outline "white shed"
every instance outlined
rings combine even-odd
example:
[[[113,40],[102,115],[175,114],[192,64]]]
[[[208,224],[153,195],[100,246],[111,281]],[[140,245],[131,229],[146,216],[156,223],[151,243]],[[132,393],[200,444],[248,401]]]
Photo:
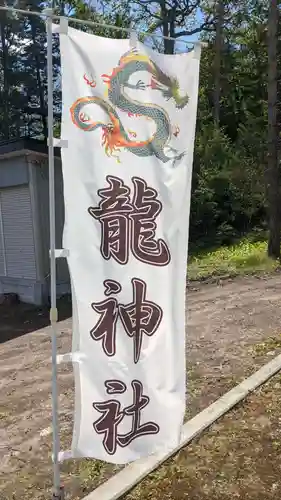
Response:
[[[49,200],[48,177],[48,160],[46,144],[39,141],[28,139],[0,143],[0,293],[16,293],[22,301],[40,305],[46,303],[50,294],[49,255]],[[61,249],[64,218],[63,183],[59,151],[55,149],[56,223],[56,247]],[[57,259],[57,292],[59,296],[70,292],[70,282],[67,264],[65,259]]]

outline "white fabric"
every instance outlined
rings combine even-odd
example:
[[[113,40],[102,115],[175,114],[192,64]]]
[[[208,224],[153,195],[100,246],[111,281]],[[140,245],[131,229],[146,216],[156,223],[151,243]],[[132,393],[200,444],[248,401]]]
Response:
[[[173,99],[166,100],[161,91],[147,87],[143,89],[123,89],[128,96],[138,102],[156,104],[167,111],[173,127],[178,126],[179,130],[172,133],[169,143],[177,152],[187,152],[180,160],[163,162],[152,156],[140,157],[119,146],[120,152],[114,151],[120,162],[113,156],[107,156],[102,141],[102,130],[83,131],[71,120],[70,109],[77,99],[88,96],[98,96],[104,99],[107,86],[100,75],[110,75],[123,54],[130,50],[130,40],[104,39],[68,27],[68,35],[60,34],[61,51],[63,116],[61,138],[68,141],[68,148],[62,150],[65,208],[64,248],[69,250],[68,262],[72,283],[73,311],[73,353],[79,353],[79,363],[73,363],[75,378],[75,418],[71,456],[91,457],[115,463],[127,463],[165,448],[172,448],[179,443],[185,408],[185,288],[192,166],[197,105],[200,56],[197,52],[169,56],[156,53],[137,42],[138,53],[149,57],[166,74],[179,80],[181,95],[189,94],[189,103],[181,110],[176,109]],[[101,200],[98,191],[108,187],[107,175],[121,179],[130,190],[130,204],[136,187],[131,178],[137,177],[144,180],[149,188],[155,189],[163,208],[156,218],[155,240],[163,239],[170,253],[170,262],[165,265],[152,265],[140,260],[132,251],[132,244],[128,241],[128,263],[122,264],[112,257],[107,260],[101,254],[101,222],[88,211],[90,207],[97,208]],[[154,314],[159,326],[150,336],[143,332],[140,353],[136,347],[135,337],[127,334],[119,314],[116,325],[116,353],[107,355],[102,346],[102,340],[95,340],[90,333],[103,316],[91,306],[107,299],[117,299],[115,313],[118,304],[129,305],[133,300],[133,278],[140,280],[134,284],[143,289],[142,281],[146,283],[145,299],[160,307],[163,314],[162,319],[158,308]],[[126,130],[132,129],[131,140],[147,140],[155,131],[155,122],[144,117],[131,117],[116,107],[116,111]],[[112,449],[112,426],[107,436],[100,430],[97,421],[106,415],[99,404],[109,400],[120,402],[116,449]],[[109,115],[94,103],[85,108],[83,119],[110,123]],[[133,387],[137,391],[141,382],[145,399],[142,399],[139,423],[133,407]],[[134,416],[136,428],[149,422],[153,424],[146,434],[131,439],[121,438],[133,429]],[[140,79],[146,85],[151,84],[151,74],[142,71],[131,75],[130,83],[134,84]],[[115,294],[105,296],[104,280],[113,280],[121,285],[121,291],[115,287]],[[176,153],[166,147],[166,155],[173,157]],[[116,385],[104,382],[116,380],[120,382]],[[152,312],[149,304],[143,312]],[[127,407],[127,414],[121,413]]]

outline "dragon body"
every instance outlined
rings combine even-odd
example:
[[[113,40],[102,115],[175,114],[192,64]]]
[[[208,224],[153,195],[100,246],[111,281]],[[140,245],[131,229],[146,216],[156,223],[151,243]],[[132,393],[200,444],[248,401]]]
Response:
[[[179,153],[168,145],[173,132],[167,112],[157,104],[143,103],[133,99],[126,93],[126,89],[136,89],[145,90],[146,86],[156,91],[160,91],[167,100],[173,99],[176,107],[181,110],[188,102],[188,96],[180,97],[178,81],[164,74],[159,67],[146,56],[137,52],[136,50],[132,50],[121,57],[117,67],[113,69],[111,75],[101,75],[107,86],[107,100],[95,95],[82,97],[75,101],[70,110],[73,123],[78,127],[86,132],[102,128],[102,143],[108,156],[115,156],[119,162],[118,152],[123,148],[140,157],[154,156],[164,163],[181,158],[185,153]],[[134,132],[126,131],[118,115],[118,109],[126,113],[130,116],[142,116],[155,121],[155,132],[146,140],[138,141]],[[108,123],[94,121],[83,112],[84,107],[91,104],[99,105],[108,116]],[[145,71],[151,75],[151,85],[146,85],[140,80],[135,84],[128,83],[132,74]],[[174,153],[173,159],[166,155],[163,149],[168,146]],[[94,87],[93,81],[89,84]],[[178,127],[175,135],[179,133]]]

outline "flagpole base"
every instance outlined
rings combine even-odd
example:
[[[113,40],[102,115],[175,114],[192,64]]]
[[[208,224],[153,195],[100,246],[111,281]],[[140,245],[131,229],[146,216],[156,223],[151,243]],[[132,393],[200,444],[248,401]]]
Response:
[[[64,487],[65,486],[61,486],[60,488],[60,492],[58,494],[54,492],[53,492],[52,496],[52,500],[65,500]]]

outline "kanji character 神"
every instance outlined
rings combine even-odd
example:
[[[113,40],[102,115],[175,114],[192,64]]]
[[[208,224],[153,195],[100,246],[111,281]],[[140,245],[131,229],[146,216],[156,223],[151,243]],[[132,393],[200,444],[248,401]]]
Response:
[[[130,247],[135,258],[145,263],[157,266],[165,266],[171,261],[170,253],[166,243],[163,239],[156,239],[156,230],[157,228],[156,219],[162,210],[162,204],[157,198],[158,194],[156,190],[147,186],[147,184],[143,179],[136,177],[132,178],[134,189],[132,201],[130,201],[131,189],[125,185],[123,180],[117,177],[108,175],[110,176],[105,177],[110,187],[98,190],[98,194],[102,199],[97,207],[90,207],[88,210],[92,217],[100,221],[102,230],[101,239],[101,253],[106,260],[112,257],[121,264],[127,264],[129,257],[129,251]]]
[[[134,346],[134,362],[137,363],[140,357],[143,335],[152,336],[158,328],[161,322],[163,315],[162,308],[155,303],[146,299],[147,284],[142,280],[135,278],[131,279],[133,290],[133,300],[128,304],[119,304],[116,298],[108,296],[114,294],[118,294],[121,290],[121,285],[117,282],[113,280],[105,280],[104,285],[106,289],[105,294],[108,298],[98,303],[93,303],[92,308],[101,316],[94,328],[90,331],[91,337],[95,340],[102,340],[102,348],[107,356],[113,356],[116,352],[116,328],[118,317],[119,317],[126,332],[129,337],[133,338]]]
[[[99,434],[104,434],[103,445],[107,453],[111,455],[115,454],[118,445],[122,447],[126,447],[135,439],[142,436],[155,434],[159,433],[160,428],[155,422],[147,422],[141,425],[141,412],[148,404],[150,400],[149,397],[143,394],[143,386],[141,382],[137,380],[133,380],[131,384],[133,391],[133,404],[121,410],[121,405],[119,401],[115,399],[110,399],[103,402],[94,402],[93,406],[95,410],[102,414],[93,424],[95,431]],[[126,385],[122,382],[117,380],[106,380],[105,385],[107,394],[123,394],[127,389]],[[124,434],[118,434],[118,426],[126,416],[132,417],[132,426],[130,431]]]

